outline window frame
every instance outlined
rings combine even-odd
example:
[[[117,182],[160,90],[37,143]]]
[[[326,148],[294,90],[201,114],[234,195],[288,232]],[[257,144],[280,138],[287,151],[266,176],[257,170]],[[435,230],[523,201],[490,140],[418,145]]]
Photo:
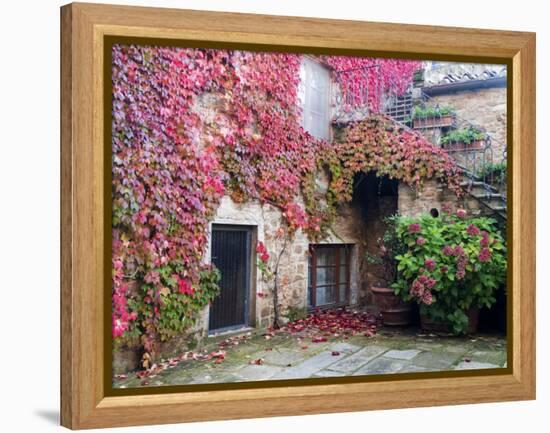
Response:
[[[353,244],[310,244],[309,249],[310,259],[308,265],[308,283],[307,304],[309,310],[322,309],[326,309],[349,305],[351,290],[351,264]],[[322,305],[317,305],[317,289],[331,286],[335,286],[336,290],[335,298],[335,302]],[[330,249],[338,251],[334,265],[327,265],[317,266],[317,251],[320,249]],[[320,268],[335,268],[336,272],[332,283],[320,285],[317,285],[317,270]],[[346,278],[345,283],[340,283],[340,272],[342,266],[345,266]],[[340,302],[340,291],[342,285],[345,285],[345,291],[344,300]],[[342,264],[340,259],[342,250],[345,250],[346,259],[346,263]]]

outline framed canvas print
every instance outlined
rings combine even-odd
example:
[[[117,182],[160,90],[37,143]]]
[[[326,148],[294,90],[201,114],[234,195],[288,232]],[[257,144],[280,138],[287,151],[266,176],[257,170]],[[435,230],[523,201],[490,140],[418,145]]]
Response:
[[[535,163],[535,36],[527,33],[84,4],[62,6],[62,138],[61,142],[62,240],[62,424],[70,429],[529,399],[535,398]]]

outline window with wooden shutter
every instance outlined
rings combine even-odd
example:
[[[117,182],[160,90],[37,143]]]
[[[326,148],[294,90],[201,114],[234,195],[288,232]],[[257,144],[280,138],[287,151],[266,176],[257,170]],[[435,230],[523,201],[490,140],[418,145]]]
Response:
[[[303,72],[302,76],[303,94],[303,107],[302,120],[304,129],[317,138],[328,140],[329,136],[330,112],[330,77],[329,70],[324,66],[307,58],[303,60]]]

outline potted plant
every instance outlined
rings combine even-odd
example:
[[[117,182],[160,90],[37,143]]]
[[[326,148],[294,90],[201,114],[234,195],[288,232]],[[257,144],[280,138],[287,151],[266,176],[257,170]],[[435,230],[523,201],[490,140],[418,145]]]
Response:
[[[507,176],[507,165],[506,161],[496,163],[488,163],[482,166],[477,173],[478,177],[484,180],[484,182],[488,183],[492,185],[497,185],[506,182]]]
[[[447,106],[440,107],[438,106],[426,106],[418,105],[414,107],[412,114],[413,127],[421,129],[432,128],[452,127],[455,123],[456,116],[453,109]]]
[[[393,287],[404,300],[414,300],[420,305],[421,325],[425,330],[451,332],[455,334],[472,333],[476,331],[478,310],[482,307],[490,307],[496,301],[495,296],[496,290],[504,284],[506,276],[506,250],[503,238],[493,219],[485,217],[467,218],[466,211],[459,209],[454,215],[448,212],[439,217],[424,215],[417,217],[400,217],[396,226],[396,235],[406,246],[406,251],[396,256],[398,275]]]
[[[466,127],[468,128],[451,131],[441,138],[441,143],[443,147],[449,150],[474,150],[483,149],[487,139],[487,134],[473,127]]]
[[[374,305],[381,315],[383,323],[390,326],[405,326],[410,324],[412,320],[413,305],[411,302],[402,300],[390,285],[395,281],[397,274],[397,262],[395,258],[398,254],[404,252],[404,245],[400,243],[396,235],[395,226],[397,219],[396,215],[385,219],[387,229],[383,237],[378,239],[376,253],[374,254],[367,252],[365,257],[369,264],[378,266],[381,274],[377,284],[370,287],[373,298]]]
[[[413,85],[416,87],[422,87],[424,83],[424,75],[425,77],[424,69],[417,69],[413,74]]]

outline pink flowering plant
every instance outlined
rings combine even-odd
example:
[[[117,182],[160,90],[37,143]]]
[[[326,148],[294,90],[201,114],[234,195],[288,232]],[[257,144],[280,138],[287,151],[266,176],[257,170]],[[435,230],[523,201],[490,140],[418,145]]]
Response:
[[[404,300],[415,300],[420,306],[421,313],[434,321],[448,324],[455,334],[465,333],[468,326],[467,310],[473,307],[490,307],[495,301],[494,292],[506,282],[506,247],[502,236],[493,219],[486,217],[476,217],[470,218],[465,210],[459,208],[454,214],[445,213],[440,217],[435,218],[430,215],[423,215],[416,217],[399,217],[396,227],[396,234],[406,248],[405,252],[396,256],[398,275],[393,287]]]
[[[268,281],[272,279],[273,275],[272,271],[269,268],[268,263],[270,256],[264,243],[258,240],[256,248],[257,258],[257,266],[261,274],[264,281]]]

